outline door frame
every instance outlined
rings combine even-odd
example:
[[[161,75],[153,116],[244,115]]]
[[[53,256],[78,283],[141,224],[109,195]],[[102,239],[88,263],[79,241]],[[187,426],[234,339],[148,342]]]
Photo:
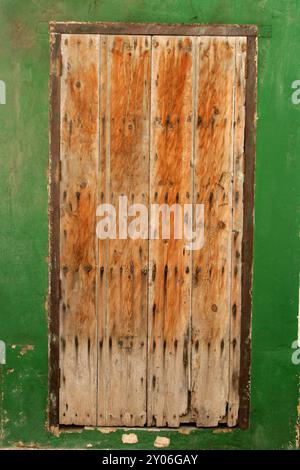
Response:
[[[49,238],[48,332],[48,423],[49,429],[57,428],[59,424],[59,390],[60,386],[59,353],[59,311],[60,289],[60,171],[60,88],[61,62],[60,47],[62,34],[148,35],[205,36],[238,36],[247,37],[246,82],[245,127],[244,146],[244,179],[242,261],[242,278],[241,347],[239,386],[239,393],[240,397],[238,427],[245,429],[249,426],[250,400],[251,327],[252,303],[253,241],[254,207],[254,184],[256,140],[256,107],[257,85],[257,45],[258,29],[256,25],[184,24],[133,23],[83,22],[52,22],[49,24],[50,42],[49,118],[50,129],[49,138],[49,183],[48,188]]]

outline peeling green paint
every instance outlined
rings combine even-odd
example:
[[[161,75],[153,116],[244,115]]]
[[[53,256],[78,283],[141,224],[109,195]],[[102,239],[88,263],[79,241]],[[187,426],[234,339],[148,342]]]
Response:
[[[300,105],[293,105],[291,98],[291,83],[300,78],[300,57],[298,52],[300,36],[300,0],[164,0],[92,0],[84,2],[80,0],[0,0],[0,79],[6,83],[6,104],[0,106],[1,214],[0,337],[7,345],[6,365],[0,366],[0,437],[2,446],[32,446],[60,448],[133,448],[152,449],[157,435],[171,438],[168,449],[193,449],[296,448],[296,440],[299,366],[291,363],[291,344],[297,337],[298,283],[299,251],[298,247],[299,165],[300,135],[299,131]],[[108,433],[84,429],[80,432],[65,432],[56,437],[47,431],[46,422],[47,392],[47,320],[45,310],[47,290],[47,236],[48,93],[49,51],[47,25],[50,20],[65,21],[118,21],[141,22],[230,23],[256,24],[260,26],[259,50],[257,149],[255,215],[251,411],[251,425],[248,431],[216,432],[209,430],[193,430],[189,435],[171,431],[150,432],[146,430],[133,430],[139,439],[136,444],[122,444],[123,429]],[[24,346],[27,353],[20,354]]]

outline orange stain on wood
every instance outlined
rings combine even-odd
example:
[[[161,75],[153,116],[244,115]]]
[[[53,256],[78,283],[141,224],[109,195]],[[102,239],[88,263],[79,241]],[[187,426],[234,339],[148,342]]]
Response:
[[[149,346],[148,369],[148,425],[168,426],[179,426],[180,416],[186,414],[188,407],[189,353],[190,294],[191,282],[190,255],[185,249],[185,240],[150,240],[149,252],[152,271],[152,278],[149,289]],[[192,173],[191,169],[192,149],[192,56],[193,42],[192,38],[154,37],[152,43],[152,98],[151,113],[152,117],[150,171],[150,202],[160,204],[170,204],[191,202],[192,188]]]
[[[61,372],[60,399],[60,423],[65,424],[96,424],[96,388],[97,366],[96,335],[96,232],[96,202],[98,143],[98,112],[99,90],[98,76],[99,62],[99,38],[87,35],[62,35],[61,117],[61,170],[62,178],[60,190],[61,204],[60,236],[61,252],[60,260],[61,272],[60,335],[60,368]]]
[[[148,240],[134,240],[130,239],[100,241],[99,246],[100,264],[103,268],[104,279],[99,284],[99,309],[98,314],[101,343],[99,361],[99,413],[98,420],[100,425],[113,425],[144,426],[146,418],[146,375],[147,353],[147,282]],[[129,205],[135,203],[148,204],[150,100],[150,37],[103,36],[101,50],[102,63],[101,100],[100,106],[101,134],[100,140],[101,150],[100,200],[112,203],[118,208],[119,196],[127,196]],[[120,227],[117,220],[117,234]]]
[[[61,378],[60,401],[60,423],[69,424],[144,426],[151,425],[176,427],[182,422],[197,422],[197,426],[215,426],[227,419],[230,426],[236,423],[238,408],[237,386],[239,373],[241,238],[243,164],[245,40],[240,38],[115,36],[62,35],[61,119],[61,258],[60,358]],[[201,251],[190,252],[185,248],[186,240],[175,240],[171,215],[171,240],[96,240],[96,205],[105,202],[118,205],[119,195],[127,196],[129,203],[182,204],[205,203],[205,244]]]
[[[195,138],[195,167],[194,192],[199,202],[204,203],[205,232],[204,249],[193,253],[193,264],[198,280],[193,284],[192,303],[192,339],[193,343],[192,354],[192,395],[191,406],[198,426],[216,426],[226,418],[228,398],[229,376],[230,296],[231,269],[232,189],[233,163],[233,122],[234,116],[233,105],[235,81],[235,38],[211,38],[198,38],[198,40],[197,101],[197,124]]]

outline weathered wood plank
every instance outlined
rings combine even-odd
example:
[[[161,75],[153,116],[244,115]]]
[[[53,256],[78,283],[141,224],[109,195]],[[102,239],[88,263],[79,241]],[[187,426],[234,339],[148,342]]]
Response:
[[[97,366],[95,293],[96,271],[96,203],[97,167],[99,132],[98,128],[99,112],[99,40],[98,36],[80,35],[63,35],[61,43],[62,61],[61,95],[61,175],[60,202],[61,206],[60,233],[61,296],[60,309],[60,424],[96,424],[96,391]]]
[[[195,165],[194,190],[195,202],[204,204],[204,215],[205,237],[203,250],[193,252],[193,273],[194,277],[192,297],[192,395],[191,402],[198,426],[216,426],[227,417],[229,369],[230,292],[231,272],[232,177],[233,163],[233,108],[235,73],[235,38],[202,37],[197,39],[199,69],[197,73],[198,78],[196,131],[195,138]]]
[[[247,42],[246,38],[236,38],[236,78],[234,109],[234,118],[235,122],[234,131],[233,177],[232,220],[232,244],[231,299],[230,351],[229,392],[228,419],[228,426],[235,426],[238,420],[239,402],[239,384],[240,362],[241,322],[241,300],[242,296],[241,287],[242,263],[243,212],[243,196],[244,174],[244,144],[245,122],[245,88],[246,80],[245,73]]]
[[[150,79],[151,41],[150,36],[91,36],[80,34],[62,36],[61,118],[60,257],[61,298],[60,305],[60,424],[71,424],[143,426],[175,426],[194,419],[198,426],[214,426],[226,421],[230,427],[238,424],[239,396],[241,309],[241,292],[243,212],[245,99],[245,79],[246,38],[200,38],[157,36],[152,38],[152,84]],[[95,240],[96,203],[109,202],[118,207],[119,195],[128,196],[128,203],[181,204],[195,202],[205,204],[205,243],[202,249],[193,253],[186,250],[186,240],[174,240],[171,228],[171,240]],[[150,262],[150,276],[148,285],[148,266]]]
[[[102,240],[99,245],[101,265],[106,281],[106,287],[99,286],[99,385],[98,424],[105,425],[144,426],[146,419],[147,313],[148,247],[148,241],[144,239],[134,240],[129,238],[106,241],[106,249]],[[101,66],[101,165],[100,172],[101,184],[100,199],[103,191],[105,200],[118,208],[118,198],[122,195],[128,197],[128,205],[141,203],[148,206],[149,164],[150,69],[151,42],[149,37],[120,36],[103,36],[101,46],[102,53]],[[104,312],[100,306],[105,304],[108,311]],[[117,220],[117,235],[121,226]],[[100,253],[106,250],[106,258]],[[128,222],[133,220],[129,217]]]
[[[107,281],[108,283],[107,269],[108,239],[104,240],[98,239],[98,262],[99,269],[97,277],[97,293],[98,341],[98,384],[97,425],[104,425],[108,423],[108,393],[107,382],[109,375],[108,364],[109,366],[109,344],[106,339],[107,333],[108,312]],[[109,92],[110,88],[109,46],[105,37],[100,37],[100,100],[99,117],[100,135],[99,150],[100,148],[98,179],[98,195],[97,193],[98,204],[102,204],[109,201],[109,184],[110,182],[109,167],[110,120]]]
[[[249,426],[250,398],[250,371],[251,349],[251,322],[252,300],[253,238],[254,208],[254,189],[255,167],[256,125],[257,72],[257,38],[247,38],[247,45],[246,76],[246,106],[245,129],[245,141],[244,150],[245,154],[244,163],[244,178],[243,197],[244,201],[243,222],[242,261],[242,306],[241,329],[241,346],[240,379],[239,394],[240,398],[238,423],[240,427],[244,429]]]
[[[148,390],[148,425],[167,426],[179,426],[182,416],[187,415],[189,400],[190,341],[190,302],[191,280],[191,253],[185,249],[185,240],[175,239],[171,229],[171,239],[167,240],[159,239],[150,241],[149,247],[150,269],[149,303]],[[174,37],[154,37],[152,41],[151,129],[150,174],[150,202],[156,204],[183,204],[192,202],[192,171],[191,167],[192,151],[193,112],[192,107],[192,56],[193,42],[192,38]]]
[[[255,25],[217,24],[181,24],[144,23],[98,22],[51,22],[49,26],[50,32],[63,33],[102,34],[106,35],[110,34],[115,35],[153,35],[160,36],[164,35],[171,36],[222,36],[257,36],[259,28]]]
[[[57,34],[51,34],[50,39],[50,139],[49,166],[49,256],[50,260],[49,267],[49,298],[48,302],[49,322],[49,396],[48,407],[49,427],[55,427],[59,425],[59,322],[60,282],[60,270],[59,266],[60,248],[59,234],[60,220],[60,200],[59,196],[60,184],[60,177],[59,173],[60,161],[60,73],[59,69],[61,49],[61,36]]]

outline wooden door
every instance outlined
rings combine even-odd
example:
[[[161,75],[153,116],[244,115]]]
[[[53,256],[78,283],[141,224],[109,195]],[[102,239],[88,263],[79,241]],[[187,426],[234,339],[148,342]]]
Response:
[[[52,147],[60,156],[59,173],[52,173],[60,192],[55,221],[59,224],[58,261],[60,285],[59,295],[59,425],[160,426],[178,427],[182,423],[194,423],[198,426],[236,425],[238,421],[242,302],[242,259],[244,199],[247,37],[107,34],[60,34],[56,43],[55,88],[59,97],[59,147]],[[145,236],[133,239],[127,237],[120,219],[116,218],[116,238],[100,239],[96,236],[97,206],[109,203],[119,210],[121,195],[130,204],[139,204],[148,208],[151,227],[151,205],[204,204],[204,244],[200,249],[188,250],[184,239]]]

